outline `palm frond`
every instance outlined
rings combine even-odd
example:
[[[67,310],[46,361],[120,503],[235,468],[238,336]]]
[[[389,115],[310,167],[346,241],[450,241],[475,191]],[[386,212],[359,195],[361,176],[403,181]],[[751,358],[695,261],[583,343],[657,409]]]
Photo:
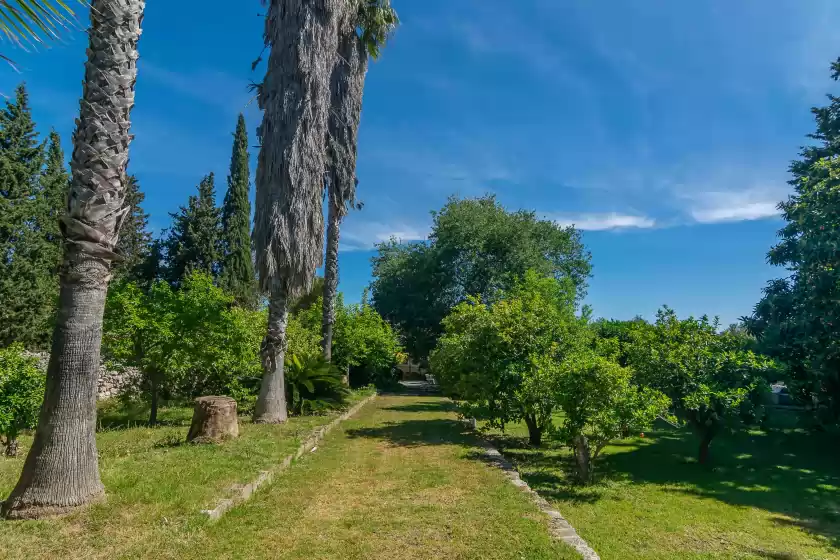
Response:
[[[399,24],[399,18],[397,13],[391,5],[390,0],[361,0],[359,4],[357,31],[361,40],[371,58],[378,59],[384,46]]]
[[[57,39],[59,31],[72,27],[75,23],[75,11],[63,0],[0,0],[0,32],[8,40],[20,45],[25,41],[31,44],[36,43],[42,43],[48,39]],[[83,5],[87,5],[86,0],[76,0]]]

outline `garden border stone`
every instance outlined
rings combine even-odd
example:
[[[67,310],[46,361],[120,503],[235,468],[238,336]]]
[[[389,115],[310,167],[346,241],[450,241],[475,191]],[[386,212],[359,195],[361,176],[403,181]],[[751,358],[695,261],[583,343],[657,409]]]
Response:
[[[514,465],[479,432],[477,430],[475,419],[469,418],[462,421],[477,434],[483,444],[484,450],[483,458],[489,463],[503,471],[512,485],[527,493],[531,500],[549,519],[549,532],[553,539],[562,541],[576,550],[584,560],[600,560],[599,556],[577,532],[558,510],[554,509],[551,504],[530,487],[520,476]]]
[[[293,462],[297,460],[306,453],[314,450],[323,437],[339,424],[358,413],[363,407],[375,399],[379,395],[373,394],[358,403],[327,424],[314,430],[295,452],[285,457],[281,463],[271,470],[261,471],[255,479],[246,484],[235,484],[229,488],[230,497],[223,499],[212,509],[200,510],[212,521],[216,521],[233,508],[247,501],[261,487],[271,482],[275,476],[289,468]]]

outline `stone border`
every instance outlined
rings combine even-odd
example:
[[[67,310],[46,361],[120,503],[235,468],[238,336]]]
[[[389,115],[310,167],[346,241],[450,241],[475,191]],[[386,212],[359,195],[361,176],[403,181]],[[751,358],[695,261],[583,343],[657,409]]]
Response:
[[[296,452],[286,457],[281,463],[271,470],[261,471],[257,477],[248,484],[236,484],[230,487],[231,497],[219,501],[214,509],[200,510],[203,514],[207,515],[211,521],[216,521],[233,508],[248,500],[259,488],[271,482],[275,476],[289,468],[292,463],[300,458],[303,454],[314,450],[323,437],[339,424],[357,413],[362,408],[377,397],[377,393],[366,398],[327,424],[313,431],[304,443],[300,445]]]
[[[476,431],[484,445],[484,459],[504,472],[511,484],[517,487],[527,494],[533,503],[545,514],[549,517],[549,533],[554,539],[562,541],[576,550],[584,560],[600,560],[599,556],[588,544],[584,539],[580,537],[569,522],[541,496],[528,485],[520,476],[514,465],[504,457],[502,453],[488,442],[481,434]],[[475,431],[476,428],[476,419],[465,419],[464,423]]]

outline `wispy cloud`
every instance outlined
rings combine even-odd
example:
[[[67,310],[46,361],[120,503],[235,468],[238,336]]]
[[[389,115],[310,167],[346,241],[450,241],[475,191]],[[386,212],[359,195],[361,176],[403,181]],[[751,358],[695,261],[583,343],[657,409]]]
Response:
[[[425,240],[428,236],[429,231],[427,227],[421,227],[399,222],[390,223],[361,221],[357,222],[348,220],[341,230],[341,243],[340,247],[342,251],[367,251],[373,249],[376,244],[384,242],[394,238],[402,242],[418,241]]]
[[[777,206],[783,195],[778,188],[755,188],[749,190],[734,192],[705,192],[694,195],[689,212],[694,221],[700,223],[713,223],[739,221],[749,221],[777,217],[780,213]]]
[[[585,231],[598,231],[628,229],[648,229],[656,226],[656,221],[652,218],[646,216],[623,214],[613,212],[609,213],[556,214],[545,216],[562,226],[572,226]]]
[[[174,71],[144,60],[139,70],[141,77],[156,82],[181,95],[208,105],[223,109],[230,113],[237,113],[245,110],[253,96],[248,90],[248,81],[217,70],[204,68],[187,71]]]

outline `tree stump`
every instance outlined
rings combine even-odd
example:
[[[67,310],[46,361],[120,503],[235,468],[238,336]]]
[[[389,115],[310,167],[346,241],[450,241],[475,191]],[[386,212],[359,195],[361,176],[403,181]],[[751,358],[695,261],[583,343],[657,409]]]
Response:
[[[187,438],[187,442],[198,443],[219,443],[227,439],[237,438],[239,434],[237,411],[237,404],[235,400],[229,397],[219,396],[208,396],[196,398],[193,418]]]

